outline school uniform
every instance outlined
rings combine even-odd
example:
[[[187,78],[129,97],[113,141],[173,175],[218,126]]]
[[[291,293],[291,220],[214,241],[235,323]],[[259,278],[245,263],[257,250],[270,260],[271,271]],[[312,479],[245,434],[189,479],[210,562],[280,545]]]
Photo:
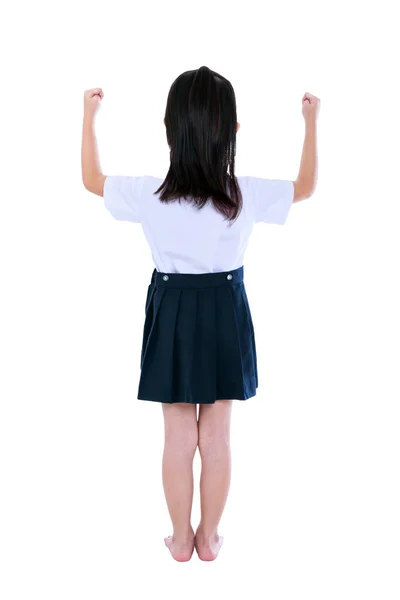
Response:
[[[107,176],[104,186],[104,204],[115,219],[140,223],[150,248],[155,266],[147,291],[141,355],[141,368],[137,399],[168,403],[210,404],[220,399],[246,400],[256,395],[258,379],[255,333],[244,281],[244,255],[254,224],[260,222],[284,224],[293,202],[294,188],[292,181],[245,176],[237,177],[243,199],[243,208],[237,220],[231,226],[209,201],[201,210],[184,200],[163,204],[154,192],[164,180],[150,176]]]

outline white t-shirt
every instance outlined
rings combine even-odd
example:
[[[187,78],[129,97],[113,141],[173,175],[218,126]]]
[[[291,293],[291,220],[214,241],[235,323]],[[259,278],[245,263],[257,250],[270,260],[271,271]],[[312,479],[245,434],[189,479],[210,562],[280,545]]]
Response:
[[[243,265],[245,252],[254,224],[258,222],[281,224],[285,222],[294,198],[294,186],[292,181],[248,176],[236,177],[243,195],[243,208],[237,220],[230,227],[228,221],[215,209],[210,201],[200,210],[185,200],[162,203],[154,193],[160,186],[164,180],[151,176],[107,176],[104,185],[104,204],[116,220],[141,223],[152,254],[153,260],[157,271],[167,273],[203,273],[222,272],[236,269]]]

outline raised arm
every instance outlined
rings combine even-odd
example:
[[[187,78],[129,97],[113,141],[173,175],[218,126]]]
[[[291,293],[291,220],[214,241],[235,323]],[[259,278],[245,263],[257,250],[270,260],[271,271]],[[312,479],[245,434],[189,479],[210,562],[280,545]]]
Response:
[[[96,195],[103,196],[103,189],[106,176],[102,173],[99,161],[97,145],[94,128],[95,116],[103,96],[103,92],[100,87],[95,89],[87,90],[84,94],[84,112],[82,136],[81,161],[82,169],[82,180],[85,188]]]
[[[320,101],[316,96],[306,93],[303,98],[303,108],[302,110],[305,121],[305,136],[299,172],[297,179],[294,183],[294,202],[309,198],[314,192],[316,187],[318,166],[317,147],[317,121]]]

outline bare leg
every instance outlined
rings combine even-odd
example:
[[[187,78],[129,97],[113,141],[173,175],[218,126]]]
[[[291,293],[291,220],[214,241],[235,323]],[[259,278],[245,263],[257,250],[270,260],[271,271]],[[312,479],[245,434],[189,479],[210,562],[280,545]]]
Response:
[[[174,404],[163,404],[163,411],[165,430],[165,440],[162,465],[162,474],[164,490],[169,512],[173,526],[173,535],[164,539],[165,543],[175,560],[182,562],[189,560],[192,555],[194,547],[194,533],[191,523],[191,514],[193,495],[193,461],[198,442],[198,431],[196,405],[181,403]]]
[[[199,447],[202,463],[202,467],[200,483],[201,503],[201,520],[195,535],[195,546],[200,559],[209,561],[215,559],[224,539],[219,536],[217,530],[226,502],[230,486],[231,466],[230,443],[230,424],[232,404],[232,400],[219,400],[211,405],[200,405],[198,426],[199,430]]]

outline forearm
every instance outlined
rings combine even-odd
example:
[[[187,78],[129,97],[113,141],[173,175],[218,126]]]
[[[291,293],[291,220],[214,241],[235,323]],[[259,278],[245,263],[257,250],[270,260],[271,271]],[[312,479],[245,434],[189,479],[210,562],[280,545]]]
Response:
[[[100,176],[102,175],[102,173],[99,160],[98,151],[94,128],[94,117],[90,115],[89,116],[85,115],[83,120],[82,141],[81,155],[82,173],[82,179],[85,186],[89,185]]]
[[[297,180],[305,184],[311,194],[314,192],[317,181],[318,161],[317,150],[317,121],[306,121],[305,126],[305,135],[299,173]]]

